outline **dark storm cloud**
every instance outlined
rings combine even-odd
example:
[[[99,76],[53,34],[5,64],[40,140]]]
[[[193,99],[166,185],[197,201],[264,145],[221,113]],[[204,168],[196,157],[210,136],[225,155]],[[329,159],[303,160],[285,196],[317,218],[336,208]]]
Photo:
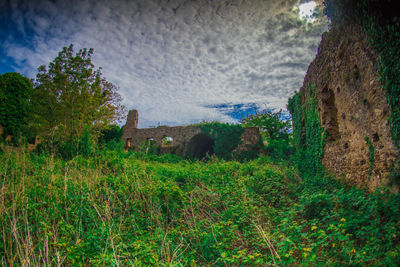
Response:
[[[284,108],[288,97],[297,89],[304,76],[308,65],[315,55],[321,34],[326,28],[326,20],[320,19],[310,25],[298,18],[296,8],[299,1],[262,0],[212,1],[148,1],[112,1],[98,0],[54,1],[0,0],[0,8],[7,6],[8,20],[13,29],[4,35],[1,47],[17,66],[16,70],[33,77],[39,64],[48,64],[62,47],[72,43],[78,48],[91,47],[95,48],[94,63],[102,67],[105,77],[120,87],[120,91],[128,108],[140,109],[140,126],[158,125],[158,123],[175,125],[208,120],[234,121],[231,115],[210,106],[225,103],[232,105],[255,103],[260,107]]]

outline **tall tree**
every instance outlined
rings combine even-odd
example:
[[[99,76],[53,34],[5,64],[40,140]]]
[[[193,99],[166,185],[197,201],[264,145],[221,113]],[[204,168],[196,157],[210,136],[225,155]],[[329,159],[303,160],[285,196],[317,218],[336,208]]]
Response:
[[[0,124],[3,128],[3,136],[12,135],[16,140],[25,129],[27,116],[30,108],[30,99],[32,91],[32,82],[27,78],[18,73],[6,73],[1,75],[0,76]]]
[[[74,54],[72,43],[69,47],[64,47],[59,53],[57,57],[51,62],[47,68],[43,65],[38,68],[38,72],[35,83],[34,98],[35,109],[33,114],[35,125],[42,137],[51,135],[61,141],[71,141],[80,136],[84,132],[85,127],[89,127],[91,133],[94,137],[98,137],[100,132],[108,126],[121,120],[124,112],[124,107],[120,104],[121,98],[117,91],[118,88],[103,77],[101,72],[101,68],[95,69],[91,59],[94,50],[85,48]]]
[[[290,120],[284,119],[282,110],[277,112],[273,112],[269,110],[265,110],[252,115],[248,116],[241,121],[244,126],[249,127],[257,127],[260,131],[264,138],[264,139],[271,140],[284,139],[288,139],[289,133],[291,127]]]

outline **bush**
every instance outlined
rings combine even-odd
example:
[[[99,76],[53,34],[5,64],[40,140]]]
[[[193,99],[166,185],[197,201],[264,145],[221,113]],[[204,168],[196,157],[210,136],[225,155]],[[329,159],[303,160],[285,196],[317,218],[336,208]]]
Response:
[[[91,135],[88,127],[86,127],[84,131],[80,137],[71,141],[60,141],[53,138],[49,138],[44,141],[40,143],[36,146],[35,151],[40,154],[53,154],[59,156],[64,159],[68,160],[73,158],[78,155],[83,155],[81,156],[87,157],[91,156],[95,153],[96,149],[96,145]]]
[[[280,139],[278,140],[270,140],[268,143],[266,150],[267,155],[271,156],[272,158],[279,159],[291,160],[295,153],[295,149],[290,143],[288,139]]]
[[[117,125],[110,125],[109,128],[105,129],[101,132],[99,140],[99,144],[104,145],[106,145],[111,142],[117,143],[121,140],[122,134],[122,128]]]
[[[240,125],[236,125],[232,124],[215,122],[205,123],[199,125],[201,132],[211,137],[214,141],[214,152],[217,157],[228,160],[232,159],[232,152],[241,142],[241,135],[245,129]]]
[[[323,193],[315,193],[317,194],[306,195],[304,200],[305,206],[304,214],[306,218],[311,219],[319,218],[319,219],[325,216],[329,215],[330,210],[332,207],[332,203],[331,196],[327,194]]]

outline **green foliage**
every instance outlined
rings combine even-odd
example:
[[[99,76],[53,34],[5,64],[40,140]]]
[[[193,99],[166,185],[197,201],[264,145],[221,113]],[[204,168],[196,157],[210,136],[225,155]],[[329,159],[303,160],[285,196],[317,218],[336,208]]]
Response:
[[[398,17],[398,12],[391,0],[324,0],[324,13],[331,21],[333,25],[338,25],[343,23],[347,24],[356,23],[361,25],[370,18],[375,18],[379,25],[387,25],[394,17]]]
[[[305,140],[303,118],[303,110],[301,102],[300,93],[296,93],[292,98],[289,98],[288,103],[288,109],[291,114],[292,119],[293,131],[293,138],[296,151],[296,157],[298,160],[301,156],[303,152],[305,144]]]
[[[140,144],[139,145],[139,152],[147,154],[160,155],[161,151],[161,146],[156,143],[155,140],[151,139],[150,139],[145,142]]]
[[[303,170],[311,176],[318,174],[322,170],[322,166],[321,162],[323,157],[323,151],[325,144],[325,138],[321,124],[318,109],[318,104],[316,96],[316,89],[315,85],[311,85],[313,86],[309,87],[308,94],[304,107],[304,115],[306,140],[306,144],[304,152],[304,165],[309,169]]]
[[[270,110],[265,110],[252,115],[250,115],[242,120],[241,122],[244,127],[257,127],[265,140],[269,140],[288,139],[289,135],[290,128],[291,130],[290,120],[284,119],[282,110],[277,112],[273,112]]]
[[[52,139],[48,139],[42,142],[37,146],[35,150],[40,154],[46,154],[50,153],[58,156],[64,159],[69,160],[79,155],[86,157],[92,156],[96,149],[96,145],[88,127],[85,127],[83,133],[77,138],[71,140],[63,141],[56,140]],[[113,147],[114,144],[110,144],[109,148],[113,148],[117,147],[117,144]]]
[[[369,160],[370,164],[369,171],[369,178],[372,174],[372,172],[374,164],[375,158],[374,153],[375,149],[374,146],[370,140],[366,135],[365,140],[368,146],[369,152]]]
[[[267,155],[273,158],[278,159],[283,159],[287,160],[292,159],[292,156],[295,155],[296,151],[292,144],[291,144],[289,140],[285,139],[279,139],[277,140],[270,140],[268,143],[266,150]]]
[[[217,157],[229,160],[232,159],[232,152],[241,142],[241,135],[245,129],[241,125],[237,125],[225,123],[213,122],[209,123],[204,123],[199,125],[201,132],[211,137],[214,141],[214,152]]]
[[[294,139],[296,151],[296,159],[298,168],[301,174],[307,176],[314,176],[320,173],[324,169],[321,162],[323,157],[323,151],[325,144],[325,138],[319,117],[318,106],[316,95],[316,88],[314,84],[308,88],[305,97],[305,102],[302,106],[300,94],[299,92],[291,98],[289,100],[288,108],[291,113],[293,120]]]
[[[247,149],[240,152],[241,153],[236,153],[233,155],[233,159],[242,162],[252,160],[257,158],[258,156],[259,158],[261,144],[260,146],[257,144],[252,147],[248,147]]]
[[[332,207],[332,202],[331,198],[328,194],[324,193],[318,193],[314,194],[310,195],[312,196],[307,195],[304,197],[305,213],[305,217],[311,219],[318,218],[320,219],[325,216],[329,215],[329,212]]]
[[[7,73],[0,75],[0,124],[3,128],[3,138],[11,134],[14,138],[14,142],[16,142],[21,134],[22,132],[25,137],[27,134],[27,117],[30,111],[30,99],[32,92],[32,84],[29,79],[17,73]]]
[[[243,127],[257,127],[259,130],[263,140],[267,143],[266,151],[268,155],[277,159],[289,159],[292,155],[294,150],[290,142],[290,138],[291,124],[290,120],[285,118],[282,110],[277,112],[273,112],[269,110],[265,110],[250,116],[241,120]]]
[[[115,142],[119,142],[121,140],[122,134],[122,128],[117,125],[109,125],[108,128],[105,129],[101,131],[100,137],[99,139],[99,143],[104,145],[109,143],[113,141]]]
[[[56,139],[57,142],[70,142],[82,135],[87,125],[90,125],[90,132],[96,140],[103,129],[107,129],[110,124],[119,120],[123,114],[120,102],[120,97],[115,86],[102,77],[101,69],[94,69],[91,59],[93,53],[93,49],[82,49],[74,55],[73,46],[68,47],[64,47],[55,59],[49,65],[47,70],[45,66],[39,66],[32,102],[34,106],[32,116],[32,124],[38,131],[40,135],[46,139]]]
[[[263,157],[244,163],[214,159],[207,162],[189,161],[167,154],[159,157],[153,154],[105,149],[97,150],[91,157],[76,156],[69,161],[46,155],[19,153],[7,151],[0,155],[0,175],[2,182],[2,200],[0,204],[0,223],[2,227],[0,247],[0,256],[4,264],[20,266],[29,261],[32,265],[73,265],[204,266],[241,266],[300,265],[311,266],[328,265],[332,266],[353,265],[357,266],[394,265],[400,260],[400,249],[398,244],[400,233],[400,197],[380,190],[375,194],[369,194],[357,188],[349,188],[329,177],[317,176],[300,179],[295,170],[286,163],[272,164],[271,159]]]
[[[393,140],[398,150],[400,151],[400,59],[400,17],[390,15],[383,18],[380,16],[367,17],[364,19],[362,24],[369,38],[370,44],[372,45],[379,55],[379,68],[378,70],[380,81],[386,92],[387,101],[391,109],[390,117],[388,119]],[[400,172],[398,164],[396,164],[392,172],[391,178],[396,177],[396,173]],[[391,180],[398,183],[398,179],[393,179]]]
[[[379,68],[378,70],[380,81],[386,92],[387,101],[391,109],[389,123],[393,141],[400,152],[400,56],[400,19],[398,11],[393,2],[389,0],[376,1],[372,0],[357,0],[357,1],[343,0],[337,1],[329,0],[325,2],[325,14],[332,19],[333,23],[337,24],[349,21],[361,25],[368,37],[370,44],[379,55]],[[399,177],[396,173],[400,173],[399,164],[396,165],[391,176],[392,178]]]

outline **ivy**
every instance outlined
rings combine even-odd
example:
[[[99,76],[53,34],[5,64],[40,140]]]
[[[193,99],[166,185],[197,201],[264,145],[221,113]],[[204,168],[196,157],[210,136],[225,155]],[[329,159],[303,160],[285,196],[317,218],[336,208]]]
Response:
[[[296,151],[296,162],[299,163],[302,156],[304,152],[305,136],[303,133],[304,128],[303,119],[303,112],[301,102],[300,93],[296,93],[293,97],[289,99],[288,105],[288,109],[290,112],[292,117],[293,131],[294,143]],[[298,164],[299,171],[301,169],[301,165]]]
[[[314,84],[308,88],[305,97],[305,102],[301,104],[301,96],[299,92],[291,98],[290,97],[288,107],[293,119],[293,124],[294,138],[296,150],[296,160],[299,171],[304,176],[313,176],[320,173],[322,170],[322,165],[323,151],[325,144],[325,138],[319,117],[318,106],[316,95],[316,86]]]
[[[325,13],[332,21],[335,25],[346,23],[354,23],[361,26],[366,34],[370,45],[379,56],[379,60],[378,75],[383,88],[386,92],[386,96],[387,102],[391,110],[388,120],[393,141],[398,150],[400,151],[400,57],[400,20],[398,10],[390,0],[383,0],[379,1],[369,0],[325,0]],[[400,170],[398,162],[392,172],[391,177],[400,182]]]
[[[400,54],[400,17],[394,17],[390,23],[386,25],[381,25],[378,20],[378,18],[370,17],[364,20],[362,25],[368,36],[370,44],[376,51],[379,56],[379,63],[378,74],[381,83],[386,92],[387,102],[391,109],[391,116],[388,118],[393,140],[397,148],[400,149],[400,60],[399,62]]]
[[[364,23],[364,28],[368,35],[371,46],[372,45],[379,55],[379,67],[378,72],[381,83],[386,92],[387,103],[391,109],[391,114],[388,119],[393,140],[396,147],[400,152],[400,59],[400,35],[399,37],[400,28],[399,24],[400,20],[398,17],[394,17],[391,24],[383,26],[378,23],[377,22],[376,18],[371,18]],[[392,182],[399,183],[398,174],[400,170],[397,163],[396,166],[391,172]]]
[[[232,125],[227,123],[212,122],[208,123],[204,123],[199,125],[201,132],[209,136],[214,139],[214,152],[217,157],[229,160],[232,159],[232,152],[241,142],[241,136],[244,130],[244,128],[240,125]]]

